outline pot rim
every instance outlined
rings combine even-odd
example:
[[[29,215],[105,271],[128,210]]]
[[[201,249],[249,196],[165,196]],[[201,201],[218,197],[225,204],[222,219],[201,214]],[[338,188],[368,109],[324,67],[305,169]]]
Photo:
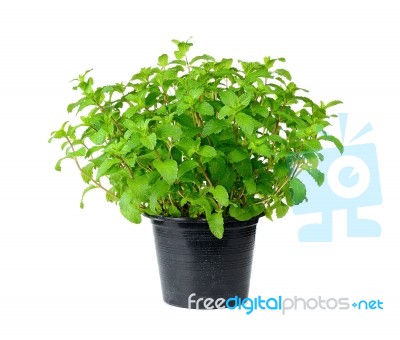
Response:
[[[160,221],[170,222],[181,223],[189,223],[208,224],[206,218],[202,218],[180,217],[165,216],[159,215],[150,215],[146,213],[142,213],[144,214],[142,215],[151,220]],[[264,214],[260,214],[259,216],[256,216],[248,220],[242,221],[237,220],[231,217],[224,217],[224,223],[242,223],[247,224],[253,222],[258,222],[260,218],[264,216]]]

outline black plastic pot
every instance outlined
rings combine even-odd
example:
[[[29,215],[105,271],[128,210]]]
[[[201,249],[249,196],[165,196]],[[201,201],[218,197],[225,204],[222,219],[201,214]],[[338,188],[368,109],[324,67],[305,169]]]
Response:
[[[258,217],[248,221],[242,222],[234,220],[226,220],[224,236],[220,241],[212,235],[206,220],[200,219],[161,217],[148,216],[152,222],[162,290],[164,301],[168,304],[179,307],[195,309],[209,309],[220,308],[228,298],[237,296],[241,298],[248,297],[256,229]]]

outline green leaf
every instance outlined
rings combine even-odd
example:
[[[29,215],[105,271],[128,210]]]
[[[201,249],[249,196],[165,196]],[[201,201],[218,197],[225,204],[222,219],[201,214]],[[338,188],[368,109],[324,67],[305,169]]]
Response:
[[[100,166],[97,172],[96,179],[98,179],[106,174],[106,173],[112,166],[121,162],[121,160],[119,159],[111,159],[113,158],[105,160]]]
[[[289,206],[281,202],[276,208],[276,215],[278,218],[282,218],[283,217],[287,214],[289,210]]]
[[[84,198],[87,193],[88,192],[94,189],[95,189],[99,188],[95,185],[90,185],[86,188],[85,188],[82,194],[81,200],[80,203],[80,208],[83,209],[84,207]]]
[[[320,170],[316,169],[309,169],[305,170],[310,174],[310,176],[314,179],[318,186],[320,186],[324,183],[325,175]]]
[[[168,215],[172,217],[181,217],[181,213],[176,206],[172,205],[168,207]]]
[[[293,201],[293,204],[297,205],[304,201],[306,198],[306,188],[303,182],[297,178],[292,178],[290,181],[290,188]]]
[[[216,158],[213,158],[209,163],[208,169],[211,175],[211,179],[213,183],[218,183],[222,185],[229,191],[232,187],[236,179],[236,174],[232,167],[228,167],[224,159],[220,157]]]
[[[65,137],[67,136],[66,132],[62,129],[60,129],[60,130],[52,132],[52,138],[51,137],[49,141],[50,143],[52,139],[60,139]]]
[[[204,88],[200,87],[196,87],[198,88],[194,88],[189,91],[189,94],[192,99],[195,100],[199,99],[199,97],[203,94],[204,90]]]
[[[161,54],[163,55],[159,56],[158,61],[158,65],[162,67],[164,67],[168,65],[168,55],[166,54]]]
[[[239,126],[247,138],[251,137],[255,129],[261,127],[261,123],[260,123],[252,117],[242,112],[239,112],[236,118],[238,126]]]
[[[229,211],[230,216],[234,218],[239,221],[245,221],[249,220],[254,217],[259,216],[264,210],[264,206],[260,204],[249,204],[244,207],[237,206],[231,205]]]
[[[217,152],[216,151],[213,147],[208,145],[201,146],[197,153],[202,156],[211,158],[217,156]]]
[[[215,237],[219,239],[222,239],[224,232],[224,221],[222,215],[222,213],[212,213],[207,219],[210,230]]]
[[[54,167],[56,171],[60,171],[62,170],[61,165],[62,161],[66,159],[67,158],[69,157],[64,157],[60,159],[59,159],[55,165],[55,167]]]
[[[180,178],[186,173],[194,169],[200,165],[195,161],[193,160],[186,160],[179,166],[178,173],[178,178]]]
[[[340,141],[340,140],[335,137],[331,135],[324,135],[318,138],[321,140],[324,140],[329,141],[335,144],[336,148],[338,149],[341,154],[343,154],[344,150],[344,146],[343,145]]]
[[[99,129],[97,132],[89,136],[90,140],[96,145],[100,145],[104,143],[107,136],[107,132],[103,129]]]
[[[198,111],[200,115],[205,116],[213,116],[214,114],[214,109],[210,103],[203,101],[198,105],[197,110]]]
[[[218,185],[214,188],[210,189],[210,191],[214,197],[214,198],[221,206],[225,207],[229,205],[229,196],[227,190],[222,185]]]
[[[334,100],[330,102],[325,105],[324,108],[326,109],[336,105],[343,104],[343,102],[339,100]]]
[[[151,210],[155,212],[157,201],[159,199],[164,197],[168,192],[170,188],[170,184],[169,184],[164,180],[160,180],[150,187],[150,189],[149,206]]]
[[[140,139],[141,144],[147,148],[151,150],[154,150],[155,146],[156,146],[157,138],[155,133],[151,133],[150,135],[142,137]]]
[[[248,106],[251,101],[252,97],[252,95],[248,93],[243,93],[239,98],[239,102],[242,109]]]
[[[120,210],[123,216],[131,222],[134,223],[139,224],[141,221],[141,213],[137,206],[133,203],[133,193],[130,191],[125,191],[122,195],[119,201]]]
[[[292,80],[291,74],[286,70],[282,69],[278,69],[274,71],[276,72],[274,73],[278,73],[277,74],[284,77],[289,80]]]
[[[93,176],[93,172],[94,164],[92,163],[90,163],[83,167],[82,166],[81,174],[82,178],[85,183],[89,183],[91,180]]]
[[[219,93],[219,96],[224,105],[226,105],[232,108],[236,107],[239,103],[239,99],[237,95],[232,91],[231,90],[227,90],[227,91]]]
[[[141,222],[141,214],[140,210],[139,210],[133,206],[130,205],[123,208],[121,207],[120,206],[120,210],[122,214],[125,218],[131,222],[136,224],[140,224]]]
[[[157,89],[156,91],[150,92],[149,93],[146,97],[145,100],[145,104],[146,106],[151,107],[157,103],[157,100],[160,94],[160,93]]]
[[[177,178],[178,174],[178,166],[176,161],[171,159],[168,159],[164,161],[157,159],[155,160],[154,160],[153,164],[156,169],[167,183],[171,185],[174,183]]]
[[[222,107],[219,113],[218,117],[221,119],[223,118],[232,116],[236,114],[236,110],[232,108],[231,107],[226,105],[227,106]]]
[[[245,186],[247,193],[251,195],[255,194],[257,191],[256,184],[253,178],[249,178],[251,179],[244,179],[243,182]]]
[[[236,163],[235,164],[235,168],[237,172],[241,177],[246,178],[253,178],[253,171],[252,167],[251,160],[250,158],[246,158],[240,162]]]
[[[175,143],[175,146],[180,150],[185,153],[188,157],[191,157],[194,153],[198,151],[200,142],[200,140],[194,140],[191,138],[186,137],[182,137],[179,141]]]
[[[206,137],[213,134],[217,134],[226,129],[230,128],[231,126],[229,123],[224,120],[214,119],[210,119],[205,125],[202,132],[202,137]]]
[[[250,146],[254,153],[258,154],[261,156],[266,157],[270,157],[274,155],[275,154],[273,150],[266,144],[262,144],[257,146],[251,143]]]
[[[179,140],[181,137],[183,133],[181,128],[177,125],[160,125],[157,129],[156,135],[157,134],[157,139],[163,140],[167,139],[169,137],[175,140]]]
[[[215,61],[214,57],[211,56],[206,54],[204,54],[193,58],[190,62],[191,66],[192,65],[197,61],[200,60],[211,61]]]
[[[311,140],[307,140],[303,141],[304,146],[303,150],[305,151],[309,151],[314,152],[318,151],[322,149],[322,146],[318,139],[309,139]]]
[[[189,198],[190,203],[194,206],[199,206],[202,210],[207,218],[209,218],[211,215],[212,208],[210,202],[204,197],[198,197],[200,198],[192,199]]]
[[[272,211],[271,207],[267,206],[269,207],[266,207],[264,213],[267,218],[271,221],[273,221],[272,215],[273,213],[273,209]]]
[[[228,156],[229,161],[233,163],[237,163],[241,161],[250,157],[248,152],[246,149],[242,148],[237,148],[230,152]]]
[[[68,153],[67,156],[69,158],[82,157],[86,155],[86,148],[84,147],[79,148],[78,150],[71,152]]]

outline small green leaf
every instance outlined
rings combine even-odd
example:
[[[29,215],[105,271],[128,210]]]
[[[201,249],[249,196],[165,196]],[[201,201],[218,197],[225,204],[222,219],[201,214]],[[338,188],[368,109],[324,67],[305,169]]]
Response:
[[[164,161],[157,159],[155,160],[154,160],[153,164],[156,169],[168,184],[172,185],[174,183],[177,178],[178,172],[178,166],[176,161],[171,159],[168,159]]]
[[[240,128],[243,132],[247,138],[250,138],[253,133],[255,129],[261,127],[261,123],[260,123],[252,117],[242,112],[239,112],[237,116],[237,123]]]
[[[94,189],[99,188],[95,185],[90,185],[86,188],[85,188],[82,194],[81,200],[80,203],[80,208],[83,209],[84,207],[84,198],[87,193],[88,192]]]
[[[200,87],[196,87],[198,88],[194,88],[189,91],[189,94],[192,99],[195,100],[199,99],[199,97],[203,94],[204,90],[204,88]]]
[[[181,213],[176,206],[172,205],[170,207],[169,205],[168,211],[168,215],[172,217],[181,217]]]
[[[247,206],[243,207],[231,205],[229,211],[230,216],[234,218],[239,221],[245,221],[249,220],[254,217],[259,216],[264,210],[264,206],[260,204],[251,204],[253,205],[248,204]]]
[[[133,202],[133,196],[132,192],[128,191],[125,191],[122,195],[119,201],[120,210],[123,216],[131,222],[134,223],[139,224],[141,221],[141,213],[139,209],[135,205]]]
[[[190,203],[194,206],[197,206],[201,208],[204,214],[207,218],[210,217],[212,209],[210,202],[204,197],[198,197],[200,198],[193,199],[189,199]]]
[[[211,61],[215,61],[214,57],[210,56],[211,55],[203,54],[205,55],[198,56],[193,58],[190,62],[191,65],[193,65],[196,61],[200,60]]]
[[[276,215],[278,218],[282,218],[283,217],[287,214],[289,210],[289,206],[281,202],[276,208]]]
[[[212,213],[207,219],[209,226],[210,230],[215,237],[219,239],[222,239],[224,232],[224,221],[222,215],[222,213]]]
[[[160,180],[150,187],[150,189],[149,206],[151,210],[155,212],[156,205],[158,199],[162,198],[167,194],[169,189],[170,189],[170,185],[164,180]]]
[[[344,146],[343,145],[340,141],[340,140],[335,137],[331,135],[324,135],[318,138],[321,140],[324,140],[329,141],[335,144],[336,148],[338,149],[341,154],[343,154],[344,150]]]
[[[231,90],[227,90],[227,91],[219,93],[219,96],[224,105],[226,105],[232,108],[236,107],[239,103],[239,99],[237,95],[232,91]]]
[[[94,164],[92,163],[90,163],[83,167],[82,166],[81,174],[82,178],[85,183],[89,183],[91,180],[93,176],[93,172]]]
[[[266,157],[270,157],[274,155],[275,154],[273,150],[271,149],[269,145],[265,144],[262,144],[257,146],[253,144],[254,145],[250,145],[250,146],[254,153],[258,154],[261,156]]]
[[[310,176],[314,179],[318,186],[320,186],[324,183],[325,175],[320,170],[316,169],[309,169],[305,170],[310,174]]]
[[[268,208],[267,206],[264,212],[265,216],[271,221],[273,221],[272,214],[273,214],[273,210],[268,206]]]
[[[301,181],[297,178],[292,178],[290,181],[290,188],[292,196],[293,202],[293,204],[297,205],[303,202],[306,198],[306,188],[303,182]]]
[[[86,148],[84,147],[79,148],[78,150],[71,152],[68,153],[67,156],[69,158],[82,157],[86,155]]]
[[[168,65],[168,55],[166,54],[161,54],[163,55],[159,56],[158,61],[158,65],[162,67],[164,67]]]
[[[244,179],[243,182],[245,186],[247,193],[251,195],[256,193],[257,189],[256,188],[256,184],[253,178],[249,178],[251,179]]]
[[[183,152],[189,157],[191,157],[194,153],[198,151],[200,142],[199,140],[196,141],[191,138],[186,137],[184,136],[177,142],[175,144],[176,147]]]
[[[330,102],[325,105],[324,108],[326,109],[336,105],[343,104],[343,102],[339,100],[334,100]]]
[[[90,139],[94,144],[99,145],[103,144],[107,136],[107,132],[103,129],[100,129],[95,133],[89,136]]]
[[[203,101],[198,105],[197,110],[198,111],[200,115],[205,116],[213,116],[214,114],[214,109],[210,103]]]
[[[52,133],[52,138],[51,137],[49,141],[50,143],[52,139],[60,139],[63,138],[67,136],[66,132],[63,129],[59,129],[61,130],[55,131]]]
[[[224,120],[214,119],[210,119],[205,125],[202,132],[202,137],[206,137],[213,134],[217,134],[226,129],[230,128],[231,126],[229,123]]]
[[[149,107],[151,107],[157,103],[157,100],[160,94],[160,93],[157,89],[156,91],[150,92],[149,93],[145,99],[145,105]]]
[[[68,157],[62,157],[64,158],[59,159],[55,165],[55,169],[56,171],[60,171],[62,170],[61,165],[62,161],[66,159]]]
[[[192,160],[186,160],[179,166],[178,173],[178,178],[180,178],[186,173],[190,171],[199,166],[199,165],[196,161]]]
[[[232,108],[231,107],[226,105],[227,106],[222,107],[219,113],[218,117],[221,119],[223,118],[232,116],[236,114],[236,110]]]
[[[156,131],[157,137],[158,139],[163,140],[169,137],[175,140],[179,140],[181,137],[183,132],[182,131],[180,127],[176,125],[162,125],[157,128],[157,133]]]
[[[275,70],[275,72],[276,73],[281,76],[285,77],[286,79],[290,80],[292,79],[291,74],[286,70],[282,69],[279,69]]]
[[[246,149],[242,148],[237,148],[235,149],[229,153],[228,158],[232,163],[237,163],[247,158],[249,158],[249,154]]]
[[[156,146],[157,138],[155,133],[151,133],[150,135],[142,137],[140,139],[141,144],[147,148],[151,150],[154,150],[155,146]]]
[[[227,190],[222,185],[218,185],[214,188],[210,189],[210,191],[213,195],[215,200],[222,206],[224,207],[229,205],[229,196]]]
[[[133,206],[130,205],[125,207],[124,208],[120,207],[120,210],[123,216],[131,222],[136,224],[140,224],[141,222],[141,212]]]
[[[101,163],[97,172],[96,178],[98,179],[104,175],[105,175],[108,170],[114,165],[119,163],[122,161],[119,159],[115,159],[108,159]]]
[[[243,93],[239,98],[239,102],[242,109],[248,106],[252,99],[252,95],[248,93]]]
[[[216,151],[213,147],[208,145],[201,146],[197,153],[202,156],[211,158],[217,156],[217,152]]]

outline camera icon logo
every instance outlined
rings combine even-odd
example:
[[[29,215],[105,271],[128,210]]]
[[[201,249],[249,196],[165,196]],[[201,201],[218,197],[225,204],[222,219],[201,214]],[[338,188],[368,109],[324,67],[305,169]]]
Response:
[[[301,227],[299,231],[298,236],[300,242],[331,242],[333,231],[332,219],[333,211],[343,209],[347,209],[347,237],[379,237],[381,233],[381,226],[377,221],[357,218],[357,208],[380,205],[382,202],[382,197],[376,148],[373,143],[346,145],[342,155],[334,148],[328,148],[321,151],[324,157],[319,169],[325,174],[325,182],[320,188],[308,174],[302,174],[298,177],[307,185],[307,195],[308,201],[292,208],[294,214],[304,214],[321,212],[322,216],[322,222],[317,224],[309,224]],[[342,132],[342,140],[344,138],[347,121],[347,114],[341,114],[339,118]],[[349,142],[351,143],[373,129],[369,123]]]

